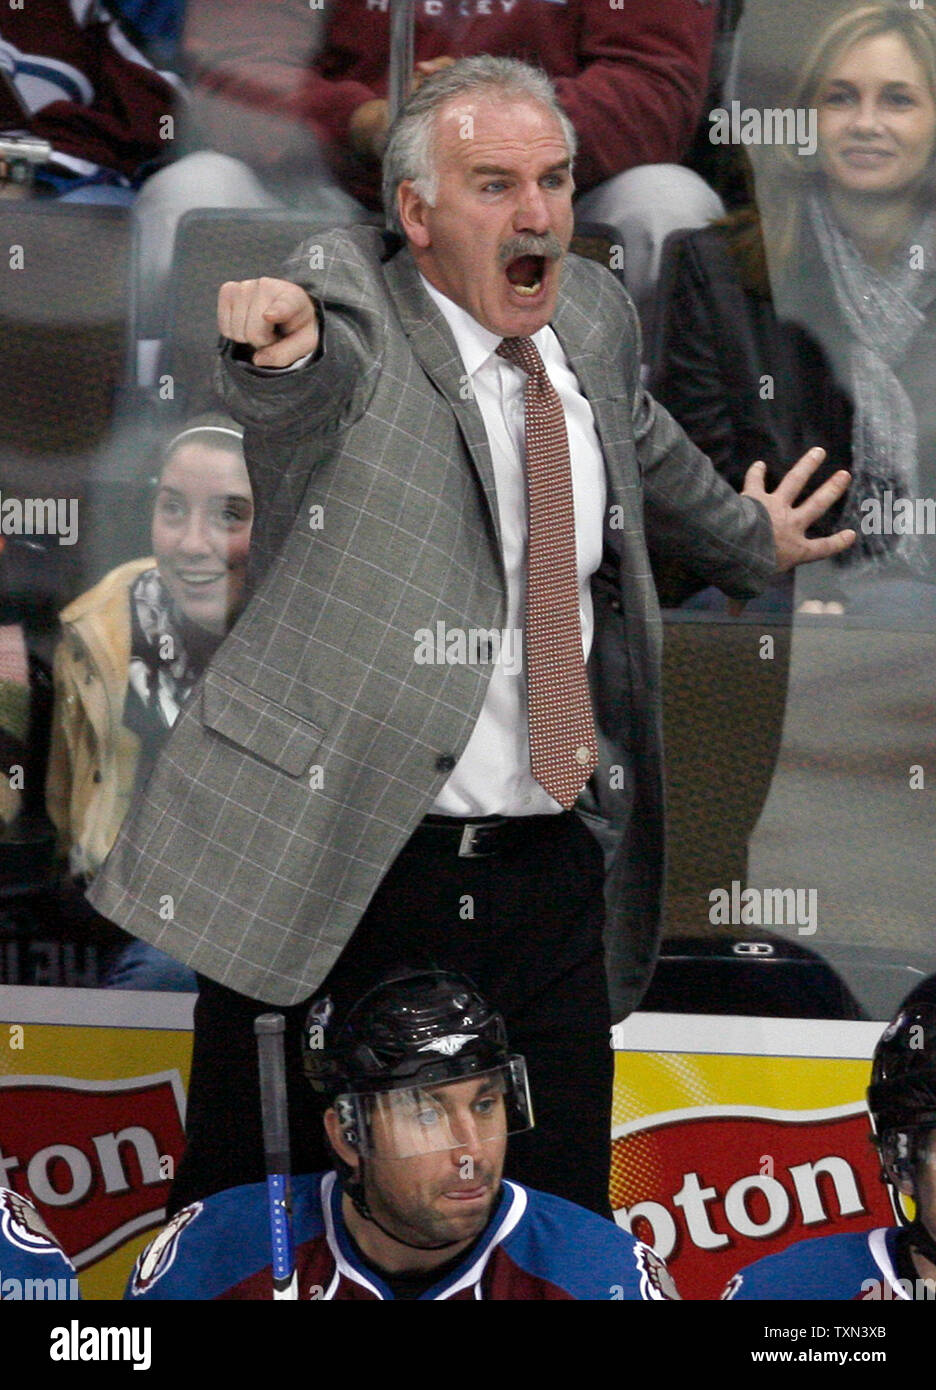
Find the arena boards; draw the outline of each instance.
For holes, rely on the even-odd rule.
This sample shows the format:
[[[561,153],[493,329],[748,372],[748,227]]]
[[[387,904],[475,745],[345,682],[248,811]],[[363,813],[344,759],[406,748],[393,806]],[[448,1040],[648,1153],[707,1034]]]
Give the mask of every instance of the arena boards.
[[[664,1254],[685,1299],[714,1299],[737,1268],[799,1239],[893,1223],[893,1216],[871,1145],[864,1103],[871,1053],[883,1024],[637,1013],[615,1030],[616,1066],[612,1140],[611,1200],[617,1219]],[[182,1149],[193,996],[77,989],[0,987],[0,1181],[33,1198],[79,1270],[82,1293],[88,1299],[118,1298],[135,1255],[162,1221],[169,1183]]]

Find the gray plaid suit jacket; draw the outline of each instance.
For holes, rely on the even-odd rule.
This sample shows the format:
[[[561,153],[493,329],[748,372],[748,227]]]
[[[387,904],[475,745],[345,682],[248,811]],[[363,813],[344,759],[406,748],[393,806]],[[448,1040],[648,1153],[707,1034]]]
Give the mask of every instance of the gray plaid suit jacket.
[[[389,257],[381,232],[363,227],[313,237],[289,261],[286,272],[324,307],[324,355],[298,371],[268,377],[227,359],[221,370],[229,409],[247,425],[246,448],[255,495],[253,596],[190,699],[89,896],[97,909],[124,928],[244,994],[284,1006],[310,995],[337,958],[385,872],[430,806],[472,733],[492,667],[415,663],[415,634],[422,628],[503,628],[506,600],[492,462],[480,412],[465,384],[463,364],[444,320],[426,293],[407,249]],[[774,570],[773,534],[764,508],[735,494],[639,383],[639,328],[632,303],[606,269],[570,256],[553,326],[593,410],[609,477],[605,559],[593,582],[595,633],[589,664],[601,763],[576,808],[604,845],[607,865],[607,963],[614,1017],[633,1009],[649,979],[658,945],[663,869],[663,807],[660,688],[661,625],[644,532],[652,528],[656,550],[682,555],[732,595],[757,593]]]

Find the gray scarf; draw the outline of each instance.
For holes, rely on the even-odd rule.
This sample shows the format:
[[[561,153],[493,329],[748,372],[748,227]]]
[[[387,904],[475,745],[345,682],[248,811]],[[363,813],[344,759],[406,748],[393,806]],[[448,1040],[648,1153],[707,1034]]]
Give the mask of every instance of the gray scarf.
[[[178,615],[158,569],[154,568],[140,573],[133,582],[130,591],[131,625],[131,654],[128,672],[129,689],[139,698],[139,705],[153,729],[168,730],[172,728],[183,704],[205,664],[192,649],[193,630]],[[136,715],[131,701],[125,710],[125,720],[133,728]],[[221,638],[205,634],[204,639],[214,650]]]
[[[925,312],[936,296],[936,216],[928,213],[915,230],[902,254],[885,273],[869,265],[832,215],[827,199],[814,190],[807,201],[811,224],[830,277],[838,308],[851,334],[849,353],[853,415],[851,484],[843,510],[842,525],[856,530],[858,541],[844,559],[882,563],[898,557],[920,572],[926,565],[919,537],[865,534],[862,529],[861,504],[870,497],[883,504],[883,493],[890,491],[894,498],[918,496],[918,443],[915,410],[895,371],[925,321]],[[922,270],[911,263],[910,247],[917,244],[922,250]]]

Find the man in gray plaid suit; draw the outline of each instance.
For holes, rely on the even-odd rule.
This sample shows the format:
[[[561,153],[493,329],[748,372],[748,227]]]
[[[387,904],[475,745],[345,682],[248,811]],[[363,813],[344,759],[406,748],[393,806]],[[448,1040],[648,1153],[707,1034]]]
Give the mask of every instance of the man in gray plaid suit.
[[[368,226],[311,237],[290,260],[285,277],[224,285],[219,298],[224,390],[231,412],[244,422],[255,504],[253,597],[184,713],[90,896],[98,910],[201,972],[186,1157],[172,1204],[262,1175],[250,1020],[266,1003],[286,1007],[292,1076],[304,1003],[320,987],[339,1011],[394,964],[465,970],[504,1014],[515,1046],[528,1057],[538,1128],[512,1156],[512,1176],[607,1212],[611,1071],[608,1026],[636,1006],[652,972],[659,932],[663,852],[659,613],[645,534],[737,597],[751,596],[780,568],[846,548],[853,536],[806,541],[805,529],[847,486],[841,473],[797,508],[794,500],[822,454],[805,456],[770,496],[756,464],[739,498],[640,386],[638,325],[631,300],[604,268],[564,255],[571,235],[573,134],[544,77],[519,64],[482,58],[463,60],[422,84],[393,131],[385,160],[386,189],[405,247]],[[528,551],[524,464],[524,370],[500,354],[501,340],[532,341],[562,407],[574,505],[574,574],[593,719],[596,768],[565,809],[531,773],[521,642]],[[305,1118],[293,1126],[298,1168],[323,1166],[310,1137],[320,1128]],[[290,1095],[296,1118],[307,1104],[295,1077]]]

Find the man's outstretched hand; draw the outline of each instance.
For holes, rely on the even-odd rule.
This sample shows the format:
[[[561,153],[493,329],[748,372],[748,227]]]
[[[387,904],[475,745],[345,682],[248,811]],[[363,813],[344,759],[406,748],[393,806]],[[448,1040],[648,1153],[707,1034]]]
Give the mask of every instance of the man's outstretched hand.
[[[221,334],[235,342],[249,345],[256,349],[252,361],[258,367],[285,368],[317,349],[319,344],[319,327],[316,307],[306,291],[292,282],[265,277],[259,279],[225,283],[221,286],[218,299],[218,326]]]
[[[759,461],[752,464],[746,474],[742,495],[755,498],[766,508],[772,522],[777,558],[778,571],[785,571],[801,563],[823,559],[843,552],[853,544],[856,538],[855,531],[848,529],[821,538],[807,538],[805,534],[808,528],[832,506],[847,490],[851,475],[845,470],[838,471],[797,506],[796,500],[810,477],[825,457],[825,450],[813,447],[788,470],[772,493],[764,488],[766,465]]]

